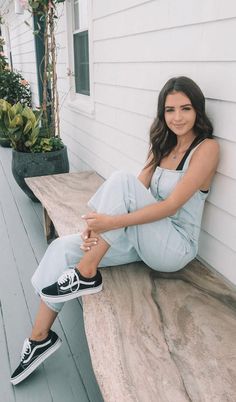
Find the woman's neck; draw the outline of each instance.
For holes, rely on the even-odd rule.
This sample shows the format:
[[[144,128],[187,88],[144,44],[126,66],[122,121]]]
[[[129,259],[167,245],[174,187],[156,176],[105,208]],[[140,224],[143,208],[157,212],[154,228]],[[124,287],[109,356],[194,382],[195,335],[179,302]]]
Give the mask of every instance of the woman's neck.
[[[175,151],[179,151],[179,152],[183,150],[187,150],[188,148],[192,143],[196,137],[194,134],[190,134],[187,136],[181,137],[177,137],[177,143],[175,147],[174,146]]]

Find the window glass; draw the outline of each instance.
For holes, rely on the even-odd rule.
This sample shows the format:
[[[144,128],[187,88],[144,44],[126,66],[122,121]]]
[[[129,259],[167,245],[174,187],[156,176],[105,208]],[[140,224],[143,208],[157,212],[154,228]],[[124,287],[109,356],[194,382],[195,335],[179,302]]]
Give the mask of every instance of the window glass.
[[[87,0],[74,0],[73,5],[73,39],[74,61],[75,90],[77,94],[78,93],[85,95],[90,95],[89,69],[89,57],[88,24],[88,7]]]

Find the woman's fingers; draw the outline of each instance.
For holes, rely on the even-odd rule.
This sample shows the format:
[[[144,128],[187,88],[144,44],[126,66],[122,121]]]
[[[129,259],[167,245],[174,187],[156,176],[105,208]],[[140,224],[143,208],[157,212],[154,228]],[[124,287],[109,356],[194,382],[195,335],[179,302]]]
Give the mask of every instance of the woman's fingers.
[[[98,239],[94,237],[92,238],[85,239],[80,247],[83,251],[89,251],[91,248],[92,247],[96,246],[98,242]]]
[[[90,237],[91,231],[88,227],[82,232],[81,236],[83,240],[86,240]]]

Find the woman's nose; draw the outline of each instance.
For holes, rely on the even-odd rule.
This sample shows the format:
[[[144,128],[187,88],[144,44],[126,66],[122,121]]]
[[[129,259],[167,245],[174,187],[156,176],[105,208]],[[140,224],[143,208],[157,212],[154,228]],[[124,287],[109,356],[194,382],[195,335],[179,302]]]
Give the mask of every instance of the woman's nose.
[[[182,114],[180,110],[176,110],[174,113],[174,120],[176,121],[180,121],[182,118]]]

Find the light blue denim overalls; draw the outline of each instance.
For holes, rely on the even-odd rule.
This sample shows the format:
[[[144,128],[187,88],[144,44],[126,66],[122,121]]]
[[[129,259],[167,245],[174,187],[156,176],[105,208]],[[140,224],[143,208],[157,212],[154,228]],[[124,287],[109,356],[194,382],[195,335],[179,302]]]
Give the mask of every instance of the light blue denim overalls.
[[[101,261],[98,267],[108,267],[142,260],[150,267],[155,270],[169,272],[173,272],[181,269],[197,255],[198,241],[204,204],[207,194],[198,190],[178,211],[175,215],[150,223],[115,230],[106,232],[101,235],[111,246]],[[167,198],[187,169],[193,152],[197,149],[197,145],[187,157],[182,170],[173,170],[157,167],[152,178],[149,191],[134,175],[120,171],[113,173],[107,181],[101,186],[88,203],[92,210],[102,213],[115,215],[128,213]],[[78,263],[84,253],[80,248],[82,241],[81,237],[78,233],[56,239],[48,248],[32,279],[32,283],[37,293],[43,288],[55,282],[65,269]],[[48,303],[49,307],[55,311],[59,312],[64,303],[50,304]]]

